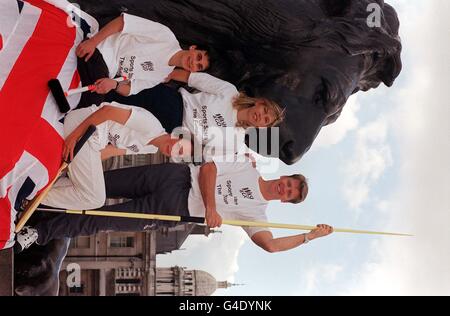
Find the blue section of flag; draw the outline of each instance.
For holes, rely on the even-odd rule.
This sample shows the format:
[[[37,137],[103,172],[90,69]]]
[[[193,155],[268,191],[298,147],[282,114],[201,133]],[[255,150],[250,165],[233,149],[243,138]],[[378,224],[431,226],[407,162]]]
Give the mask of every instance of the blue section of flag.
[[[14,205],[14,209],[18,211],[19,209],[20,211],[23,200],[32,193],[36,186],[36,185],[33,180],[29,177],[27,177],[27,178],[21,187],[16,197],[16,199]]]
[[[89,24],[87,23],[85,19],[83,19],[79,16],[73,11],[71,12],[72,16],[72,20],[75,21],[79,21],[80,27],[83,32],[83,38],[86,39],[88,34],[91,33],[91,28]]]
[[[24,2],[19,0],[17,0],[18,7],[19,11],[19,13],[21,13],[24,5]]]

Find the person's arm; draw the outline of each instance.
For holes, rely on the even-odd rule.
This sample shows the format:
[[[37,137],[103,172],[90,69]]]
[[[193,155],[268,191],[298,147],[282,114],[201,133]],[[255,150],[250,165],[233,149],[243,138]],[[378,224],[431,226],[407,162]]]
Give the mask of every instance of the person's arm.
[[[126,149],[120,149],[112,145],[109,145],[99,152],[101,152],[101,160],[103,161],[108,159],[112,157],[118,156],[122,156],[126,154]]]
[[[162,82],[162,77],[157,77],[153,78],[141,79],[136,79],[129,81],[120,83],[119,87],[118,88],[118,93],[124,96],[135,95],[142,91],[146,89],[150,89],[158,85]],[[124,86],[121,85],[126,85]]]
[[[171,81],[172,80],[184,83],[188,83],[191,72],[187,71],[186,70],[177,68],[178,69],[174,69],[167,77],[164,81],[166,83]]]
[[[123,96],[129,96],[131,89],[131,84],[129,81],[121,82],[117,82],[116,80],[108,78],[101,78],[103,79],[98,79],[95,83],[96,89],[92,92],[96,92],[98,94],[106,94],[115,89],[117,93]]]
[[[205,164],[200,167],[199,178],[199,185],[205,207],[206,211],[205,214],[207,225],[212,228],[221,226],[222,222],[221,216],[217,213],[216,209],[215,192],[216,185],[217,169],[215,163],[210,162]]]
[[[77,47],[76,51],[76,55],[80,58],[85,58],[86,62],[91,58],[97,46],[104,40],[108,37],[116,33],[122,32],[124,25],[124,21],[123,14],[107,24],[95,35],[91,38],[83,42]]]
[[[177,69],[179,68],[173,70],[171,74],[165,79],[165,82],[169,82],[171,80],[180,81],[178,82],[188,83],[189,86],[194,88],[202,92],[218,95],[237,94],[238,92],[235,86],[228,82],[215,77],[206,73],[192,73],[183,69]]]
[[[75,146],[77,142],[82,136],[91,124],[92,125],[97,126],[108,120],[114,121],[120,124],[125,125],[130,117],[132,110],[130,109],[125,109],[113,106],[104,106],[87,118],[66,138],[63,153],[63,157],[66,162],[68,157],[70,154],[70,159],[73,160],[73,151]]]
[[[214,95],[225,95],[223,96],[233,95],[233,96],[238,94],[237,88],[231,83],[218,78],[206,73],[200,72],[190,74],[187,82],[189,86],[198,90],[202,92],[207,93]]]
[[[296,235],[287,237],[273,238],[271,231],[263,231],[255,233],[251,238],[254,243],[266,251],[271,253],[284,251],[292,249],[297,247],[301,245],[305,242],[305,235],[310,241],[314,239],[326,236],[333,232],[333,228],[331,226],[320,224],[322,225],[317,225],[317,228],[309,232],[310,233]]]
[[[129,81],[125,82],[120,82],[116,90],[117,93],[123,96],[129,96],[131,91],[131,84],[133,84]]]

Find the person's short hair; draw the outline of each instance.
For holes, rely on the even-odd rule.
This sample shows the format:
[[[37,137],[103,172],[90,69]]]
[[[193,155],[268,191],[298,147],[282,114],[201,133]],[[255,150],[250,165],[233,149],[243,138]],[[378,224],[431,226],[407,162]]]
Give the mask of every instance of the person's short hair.
[[[308,181],[303,175],[299,174],[295,174],[288,177],[301,181],[299,183],[299,187],[298,187],[300,194],[299,196],[287,202],[290,202],[288,203],[298,204],[304,201],[306,198],[308,194],[309,189],[308,185]]]
[[[205,51],[208,59],[208,64],[209,64],[208,68],[207,68],[202,71],[210,70],[214,62],[214,60],[218,60],[217,59],[215,56],[214,50],[206,45],[198,44],[192,44],[188,46],[183,45],[181,46],[183,50],[188,50],[190,46],[194,45],[197,46],[196,50]]]
[[[284,110],[279,104],[274,101],[262,97],[256,98],[258,97],[249,97],[245,92],[241,91],[239,95],[234,99],[233,104],[233,108],[238,111],[255,106],[256,102],[260,100],[264,101],[267,107],[275,113],[275,120],[267,127],[274,127],[279,125],[284,119]],[[251,127],[238,121],[238,127],[246,128]]]

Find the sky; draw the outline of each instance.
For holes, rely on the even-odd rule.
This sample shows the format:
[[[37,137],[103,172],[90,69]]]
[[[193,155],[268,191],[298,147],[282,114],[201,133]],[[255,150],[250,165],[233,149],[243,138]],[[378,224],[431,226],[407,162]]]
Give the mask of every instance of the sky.
[[[449,18],[450,2],[446,0],[389,0],[399,15],[401,27],[403,71],[392,88],[381,87],[351,97],[337,122],[323,129],[312,148],[299,162],[290,167],[280,162],[276,173],[262,171],[265,178],[272,179],[284,174],[303,173],[309,180],[310,192],[306,201],[299,205],[283,205],[273,201],[268,209],[269,221],[312,225],[324,223],[338,227],[410,233],[415,237],[366,236],[336,233],[287,252],[270,254],[255,246],[240,228],[223,226],[216,235],[190,237],[180,250],[168,255],[157,255],[157,266],[179,266],[207,271],[220,280],[226,280],[244,285],[216,291],[215,295],[428,295],[450,295],[450,169],[448,165],[450,161],[450,110],[447,95],[449,78],[450,26]],[[292,235],[291,231],[273,229],[274,237]]]

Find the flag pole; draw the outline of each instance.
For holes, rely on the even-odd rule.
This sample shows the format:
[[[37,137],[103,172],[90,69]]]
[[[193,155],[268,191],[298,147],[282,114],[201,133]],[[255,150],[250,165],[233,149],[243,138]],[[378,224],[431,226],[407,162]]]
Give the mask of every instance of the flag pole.
[[[60,209],[38,208],[38,211],[62,213],[74,215],[100,216],[105,217],[126,218],[133,219],[158,220],[185,223],[195,223],[206,224],[205,217],[180,216],[138,213],[131,213],[115,211],[91,210],[66,210]],[[276,228],[296,230],[310,231],[317,228],[317,226],[290,224],[263,222],[252,221],[230,220],[223,220],[222,224],[237,226],[245,226],[271,228]],[[384,232],[363,230],[359,230],[344,228],[333,228],[334,232],[344,233],[378,235],[399,236],[412,236],[414,235],[400,233]]]
[[[19,233],[33,214],[40,204],[48,194],[51,189],[56,182],[59,177],[62,173],[68,166],[70,162],[64,161],[58,170],[55,177],[51,181],[44,190],[39,193],[27,206],[22,216],[17,224],[15,228],[15,233]],[[90,125],[82,137],[78,141],[75,146],[73,156],[75,157],[84,145],[96,130],[96,126]]]

